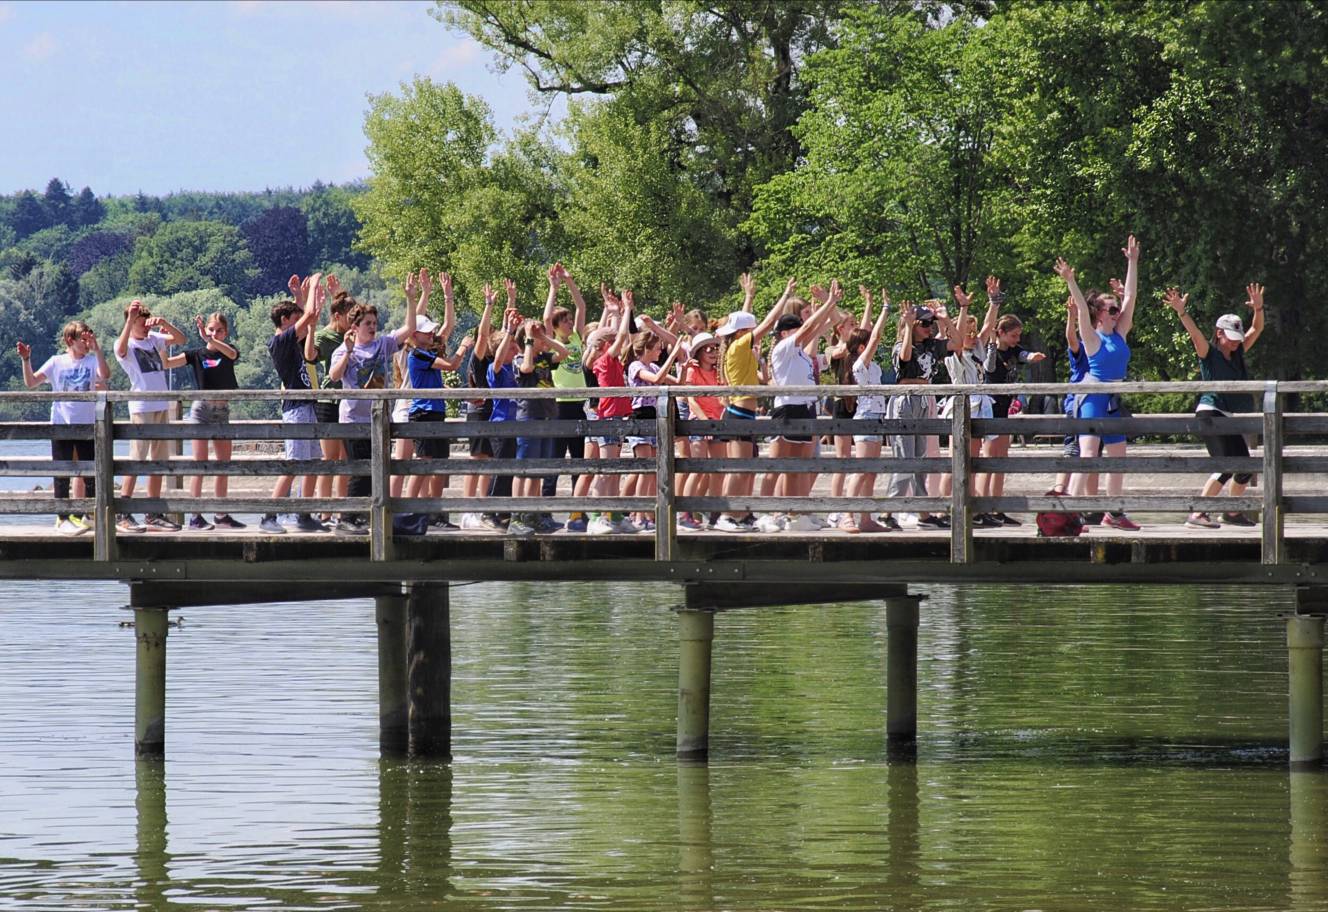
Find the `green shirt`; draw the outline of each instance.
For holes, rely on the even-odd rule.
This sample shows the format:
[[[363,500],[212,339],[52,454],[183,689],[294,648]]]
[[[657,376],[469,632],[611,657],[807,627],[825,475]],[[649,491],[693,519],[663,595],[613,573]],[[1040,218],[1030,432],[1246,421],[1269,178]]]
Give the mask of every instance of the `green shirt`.
[[[568,349],[568,354],[553,369],[553,385],[558,388],[584,390],[586,385],[583,369],[583,340],[574,331],[566,341],[559,340]],[[575,402],[584,400],[584,396],[558,397],[557,402]]]
[[[345,333],[338,330],[331,324],[315,333],[315,343],[317,351],[317,362],[305,362],[313,388],[340,388],[342,384],[328,379],[332,354],[344,343]]]
[[[1243,356],[1244,344],[1234,350],[1230,358],[1225,357],[1216,344],[1210,343],[1208,355],[1200,360],[1201,380],[1219,382],[1248,380],[1248,374]],[[1235,412],[1254,412],[1254,404],[1251,396],[1247,394],[1220,393],[1204,392],[1200,398],[1198,406],[1199,411],[1214,410],[1230,415]]]

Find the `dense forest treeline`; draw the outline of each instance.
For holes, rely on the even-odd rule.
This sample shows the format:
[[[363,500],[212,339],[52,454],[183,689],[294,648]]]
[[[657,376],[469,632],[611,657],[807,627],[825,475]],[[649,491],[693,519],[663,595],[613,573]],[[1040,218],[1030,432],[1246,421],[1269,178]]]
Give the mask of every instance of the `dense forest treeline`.
[[[1131,372],[1136,379],[1188,379],[1197,376],[1191,345],[1160,297],[1168,285],[1184,288],[1201,323],[1227,311],[1244,314],[1242,288],[1252,280],[1266,284],[1268,327],[1250,362],[1256,377],[1323,377],[1328,313],[1316,294],[1328,279],[1328,7],[1313,0],[1073,0],[1055,4],[1002,0],[740,0],[568,3],[557,0],[440,0],[435,18],[470,35],[527,76],[534,96],[570,95],[567,118],[502,133],[484,101],[422,77],[370,100],[364,123],[371,173],[364,185],[252,193],[99,198],[61,183],[0,199],[0,383],[13,384],[15,334],[49,341],[66,317],[82,314],[106,328],[127,294],[151,295],[153,308],[187,317],[204,305],[237,313],[242,348],[260,345],[268,330],[258,315],[293,272],[332,268],[356,295],[390,303],[400,294],[385,277],[422,265],[455,273],[462,307],[474,305],[483,282],[513,276],[528,310],[543,301],[546,266],[561,259],[585,288],[631,286],[649,307],[679,300],[718,315],[738,304],[737,275],[752,269],[767,307],[787,278],[889,288],[896,300],[944,296],[955,283],[976,291],[986,273],[1000,274],[1030,339],[1050,353],[1035,379],[1063,379],[1064,286],[1050,272],[1057,255],[1072,261],[1086,285],[1102,287],[1125,269],[1119,248],[1130,231],[1142,242],[1141,299]],[[254,384],[267,377],[265,358],[252,358],[244,370]]]

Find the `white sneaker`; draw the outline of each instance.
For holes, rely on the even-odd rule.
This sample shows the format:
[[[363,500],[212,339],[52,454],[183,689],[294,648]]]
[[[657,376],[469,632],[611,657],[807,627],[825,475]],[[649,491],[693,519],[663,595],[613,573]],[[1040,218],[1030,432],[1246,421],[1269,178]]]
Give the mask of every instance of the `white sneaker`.
[[[783,518],[777,514],[765,514],[758,519],[755,525],[755,530],[762,533],[771,534],[777,533],[783,531],[785,527]]]
[[[613,522],[601,515],[594,518],[589,522],[587,532],[592,535],[597,535],[612,534],[616,531]]]
[[[899,513],[895,516],[902,529],[909,530],[916,530],[918,527],[918,513]]]
[[[460,529],[467,531],[486,531],[489,527],[485,524],[481,515],[476,513],[466,513],[461,516]]]
[[[786,531],[803,533],[820,531],[822,527],[810,514],[800,514],[790,522],[783,527]]]
[[[746,533],[752,531],[751,528],[737,521],[730,516],[724,515],[719,518],[714,527],[717,531],[733,533]]]
[[[826,520],[826,527],[838,527],[841,521],[842,517],[839,512],[834,512],[829,514]]]
[[[86,527],[82,527],[76,524],[66,517],[55,524],[55,531],[60,534],[68,536],[75,536],[89,531]]]

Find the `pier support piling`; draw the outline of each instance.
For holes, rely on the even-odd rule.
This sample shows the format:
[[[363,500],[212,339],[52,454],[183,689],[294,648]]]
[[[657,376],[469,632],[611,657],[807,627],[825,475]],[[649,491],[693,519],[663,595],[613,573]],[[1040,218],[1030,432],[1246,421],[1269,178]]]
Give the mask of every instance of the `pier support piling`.
[[[903,595],[886,598],[887,652],[887,737],[892,744],[911,744],[916,741],[917,727],[917,671],[919,612],[920,597]]]
[[[409,716],[407,650],[407,599],[403,592],[375,596],[375,617],[377,632],[380,742],[380,754],[386,757],[406,755],[409,748]]]
[[[164,756],[166,672],[166,647],[169,608],[134,607],[134,618],[136,649],[135,692],[135,755],[142,758],[159,758]]]
[[[714,610],[685,608],[678,611],[680,640],[677,738],[676,747],[678,757],[696,759],[705,758],[708,752],[709,709]]]
[[[1323,659],[1325,620],[1323,615],[1296,614],[1287,617],[1289,720],[1290,762],[1293,768],[1307,768],[1321,765],[1324,757],[1323,744],[1324,704],[1323,677]]]
[[[410,754],[417,757],[450,758],[451,715],[450,710],[450,687],[451,667],[449,591],[446,582],[408,583],[406,590],[408,626],[408,709]]]

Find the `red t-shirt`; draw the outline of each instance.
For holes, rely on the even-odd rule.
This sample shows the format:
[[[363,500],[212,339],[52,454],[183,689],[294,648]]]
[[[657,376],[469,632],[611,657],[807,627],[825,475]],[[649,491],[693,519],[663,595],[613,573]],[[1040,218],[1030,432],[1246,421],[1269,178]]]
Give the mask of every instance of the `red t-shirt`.
[[[610,387],[621,388],[627,385],[624,367],[621,361],[606,352],[597,359],[592,366],[598,386],[604,388]],[[604,419],[630,416],[632,412],[631,399],[627,397],[600,397],[596,411],[600,419]]]
[[[720,420],[723,415],[724,407],[719,396],[693,396],[691,401],[702,410],[703,415],[694,417],[709,420]],[[686,368],[685,384],[691,386],[718,386],[717,372],[705,370],[693,362]]]

